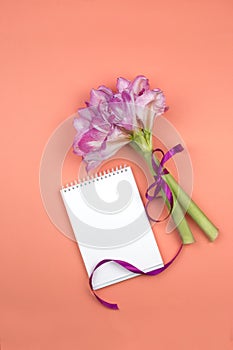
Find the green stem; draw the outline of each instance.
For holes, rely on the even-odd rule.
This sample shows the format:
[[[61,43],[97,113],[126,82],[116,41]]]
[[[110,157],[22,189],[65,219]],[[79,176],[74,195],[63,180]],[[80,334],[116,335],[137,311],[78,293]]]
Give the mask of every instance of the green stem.
[[[176,197],[172,189],[174,201],[173,209],[171,214],[174,222],[182,240],[183,244],[190,244],[194,242],[195,242],[195,240],[193,236],[189,226],[185,218],[184,213],[179,203],[176,199]],[[153,175],[155,175],[155,173],[151,163],[151,152],[143,152],[144,159],[145,159],[149,167],[152,174]],[[165,193],[161,190],[161,194],[168,208],[169,209],[170,209],[170,205],[166,197]]]
[[[192,218],[202,230],[205,233],[209,240],[213,241],[217,238],[218,234],[218,229],[210,220],[198,206],[187,194],[179,185],[172,175],[169,173],[170,174],[163,175],[163,178],[169,186],[172,191],[175,195],[175,196],[182,207]],[[155,162],[159,165],[160,163],[158,159],[154,155]]]
[[[184,212],[189,214],[210,240],[213,241],[217,238],[218,234],[218,229],[210,220],[198,206],[187,194],[179,185],[172,175],[170,173],[162,176],[163,178],[168,185],[171,190],[173,194],[174,202],[174,206],[172,212],[172,216],[176,224],[183,241],[186,243],[190,243],[194,241],[191,231],[184,217]],[[151,131],[141,129],[134,132],[132,136],[132,141],[130,144],[136,151],[143,155],[143,156],[150,168],[153,175],[154,171],[151,161],[152,155],[152,140]],[[161,191],[163,197],[168,207],[170,206],[163,191]],[[160,162],[154,154],[154,160],[158,166]]]
[[[218,229],[210,220],[198,206],[186,193],[178,184],[174,178],[170,173],[168,174],[163,176],[164,179],[172,190],[182,207],[187,210],[187,212],[203,231],[210,240],[213,241],[217,238],[218,234]]]

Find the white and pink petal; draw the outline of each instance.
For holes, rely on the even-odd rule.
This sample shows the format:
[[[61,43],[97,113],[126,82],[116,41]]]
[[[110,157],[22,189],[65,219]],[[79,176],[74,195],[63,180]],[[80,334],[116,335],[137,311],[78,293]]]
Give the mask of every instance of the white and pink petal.
[[[79,140],[78,145],[79,149],[85,154],[95,151],[100,149],[103,143],[107,136],[107,134],[100,131],[94,128],[92,128],[82,135],[81,139]]]
[[[84,160],[86,161],[87,165],[87,171],[89,171],[94,168],[98,166],[104,160],[108,159],[112,156],[120,150],[118,149],[120,149],[131,141],[130,135],[121,132],[118,128],[114,128],[111,133],[105,141],[102,147],[99,151],[89,152],[90,153],[84,155]]]
[[[124,78],[120,77],[117,80],[117,84],[116,86],[119,93],[121,93],[125,90],[127,90],[130,84],[130,81]]]
[[[133,92],[134,95],[140,95],[146,91],[149,90],[149,83],[148,79],[144,76],[143,75],[139,75],[130,83],[129,87],[129,91],[132,92]]]
[[[106,88],[103,86],[102,86],[97,89],[92,89],[90,93],[90,100],[89,102],[91,106],[97,106],[101,103],[104,102],[108,102],[109,100],[112,96],[113,95],[110,89]]]

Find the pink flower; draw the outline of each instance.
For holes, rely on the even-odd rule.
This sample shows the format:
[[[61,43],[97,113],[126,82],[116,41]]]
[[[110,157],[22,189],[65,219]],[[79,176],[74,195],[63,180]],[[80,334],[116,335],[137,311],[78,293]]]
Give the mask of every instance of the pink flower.
[[[117,85],[118,93],[114,96],[129,106],[124,108],[125,111],[127,108],[130,114],[131,112],[131,126],[134,130],[139,122],[145,129],[150,130],[152,129],[154,118],[158,116],[163,114],[167,109],[165,102],[165,97],[162,91],[159,89],[150,90],[149,82],[147,78],[143,76],[138,76],[131,82],[123,78],[118,78]],[[129,115],[125,116],[121,115],[122,120],[128,117],[129,119]],[[122,107],[122,113],[125,112]]]
[[[103,160],[108,158],[115,154],[119,149],[131,141],[131,136],[123,130],[111,123],[107,119],[107,113],[105,110],[101,112],[101,108],[93,106],[79,110],[79,118],[75,118],[73,124],[77,131],[73,144],[73,149],[75,154],[82,156],[87,163],[87,171],[98,166]]]
[[[115,93],[110,89],[102,85],[97,89],[92,89],[90,95],[90,100],[86,103],[87,107],[79,110],[79,118],[75,118],[74,125],[77,131],[73,145],[73,149],[76,154],[82,156],[87,163],[87,171],[99,165],[105,159],[109,158],[119,150],[123,146],[132,141],[133,135],[139,130],[145,129],[149,131],[152,129],[154,118],[162,114],[166,110],[165,101],[165,97],[160,89],[150,90],[148,79],[143,76],[137,76],[132,82],[123,78],[118,78],[117,83],[117,92]]]

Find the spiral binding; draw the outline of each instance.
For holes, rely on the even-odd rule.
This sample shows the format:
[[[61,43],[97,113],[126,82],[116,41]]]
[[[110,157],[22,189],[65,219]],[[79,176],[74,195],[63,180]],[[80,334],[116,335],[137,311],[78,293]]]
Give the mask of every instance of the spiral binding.
[[[125,165],[121,165],[114,167],[116,168],[106,169],[105,171],[101,172],[96,172],[94,175],[88,176],[82,179],[74,179],[73,182],[68,183],[64,186],[62,186],[62,191],[66,192],[80,187],[85,186],[94,182],[97,182],[106,178],[113,176],[117,174],[122,173],[125,171],[128,171],[128,165],[124,164]]]

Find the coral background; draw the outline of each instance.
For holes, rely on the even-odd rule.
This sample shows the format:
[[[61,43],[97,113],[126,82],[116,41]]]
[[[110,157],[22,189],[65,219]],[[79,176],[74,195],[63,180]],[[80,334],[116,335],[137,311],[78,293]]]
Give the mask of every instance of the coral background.
[[[1,129],[1,171],[0,306],[0,336],[1,350],[119,349],[200,350],[231,350],[233,345],[232,310],[233,303],[232,260],[233,235],[232,204],[232,117],[233,2],[229,0],[196,1],[173,0],[116,1],[96,0],[0,0],[0,29],[1,51],[0,59]],[[102,297],[119,303],[120,311],[112,311],[100,306],[89,293],[86,274],[75,242],[62,235],[49,219],[42,204],[38,181],[40,161],[45,144],[57,126],[81,106],[88,97],[90,88],[103,84],[113,87],[119,75],[131,79],[139,73],[149,77],[151,86],[163,88],[170,108],[166,116],[180,132],[186,143],[192,159],[194,172],[194,186],[193,197],[220,228],[220,237],[213,243],[209,242],[195,224],[190,221],[197,243],[186,247],[176,262],[164,273],[156,277],[139,277],[98,291]],[[155,229],[164,259],[169,260],[179,245],[178,234],[166,235]]]

